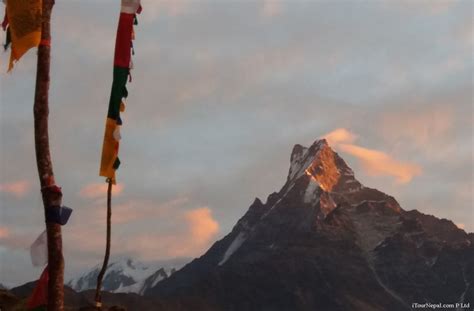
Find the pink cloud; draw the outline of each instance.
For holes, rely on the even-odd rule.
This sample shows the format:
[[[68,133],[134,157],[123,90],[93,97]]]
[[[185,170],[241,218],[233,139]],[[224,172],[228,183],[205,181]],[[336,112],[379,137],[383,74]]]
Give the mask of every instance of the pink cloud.
[[[9,229],[5,227],[0,227],[0,239],[3,239],[9,237],[10,233]]]
[[[105,197],[107,192],[108,184],[104,182],[105,183],[92,183],[85,186],[80,190],[79,195],[82,197],[90,199],[94,199],[98,198]],[[115,184],[117,185],[113,185],[112,191],[114,195],[118,195],[122,192],[124,187],[123,184]]]
[[[149,260],[180,257],[187,257],[199,255],[208,248],[213,241],[219,230],[219,225],[212,215],[211,209],[207,207],[186,208],[190,199],[183,197],[178,198],[159,204],[141,200],[132,200],[126,203],[113,206],[112,215],[113,230],[112,239],[113,254],[134,254],[143,259]],[[100,257],[105,244],[105,208],[99,208],[93,206],[88,210],[77,210],[76,219],[83,218],[87,212],[88,222],[74,222],[64,234],[65,240],[65,245],[74,245],[74,250],[67,250],[74,253],[77,248],[83,254]]]
[[[124,244],[124,249],[133,253],[139,253],[144,258],[151,259],[155,259],[159,256],[164,258],[185,257],[192,257],[202,254],[210,245],[213,241],[219,230],[219,224],[213,217],[211,211],[208,207],[201,207],[185,212],[181,212],[174,216],[174,220],[176,224],[176,229],[170,232],[155,235],[151,234],[141,234],[128,241]]]
[[[151,219],[159,217],[171,213],[173,209],[178,209],[182,205],[189,201],[186,197],[181,197],[176,199],[157,205],[150,202],[142,201],[130,201],[126,203],[117,205],[113,207],[113,217],[114,223],[120,224],[124,224],[145,219]]]
[[[343,128],[339,128],[323,136],[327,140],[330,145],[336,149],[349,154],[357,158],[361,163],[367,174],[371,176],[391,176],[395,178],[396,182],[402,184],[410,182],[414,176],[420,175],[422,171],[421,166],[414,164],[400,161],[395,159],[391,156],[381,151],[366,148],[358,146],[352,143],[356,140],[357,136],[348,130]]]
[[[420,166],[413,164],[399,161],[380,151],[365,148],[349,144],[338,144],[339,149],[358,158],[361,162],[367,173],[372,176],[392,176],[396,178],[396,182],[402,184],[410,182],[414,176],[420,175],[422,171]]]
[[[344,128],[339,128],[323,136],[327,141],[329,145],[334,146],[335,146],[340,143],[352,143],[356,140],[357,136],[346,129]]]
[[[202,207],[189,211],[184,214],[184,217],[187,222],[190,235],[193,241],[193,246],[199,248],[206,244],[216,235],[219,230],[219,226],[218,222],[213,219],[212,214],[210,209],[206,207]]]
[[[21,180],[23,181],[19,181],[8,183],[6,183],[0,184],[0,192],[8,193],[9,194],[14,196],[18,198],[24,197],[27,192],[29,191],[30,187],[30,182],[25,180]]]
[[[6,227],[0,227],[0,246],[6,247],[10,249],[25,249],[29,247],[35,238],[32,234],[22,233],[21,234],[15,233],[10,229]]]

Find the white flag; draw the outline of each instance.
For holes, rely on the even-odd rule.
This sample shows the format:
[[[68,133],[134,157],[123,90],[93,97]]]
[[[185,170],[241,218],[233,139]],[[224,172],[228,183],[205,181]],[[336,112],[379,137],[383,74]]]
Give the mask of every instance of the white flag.
[[[45,230],[39,235],[32,245],[31,244],[30,251],[31,259],[33,266],[37,267],[44,266],[48,263],[47,241],[47,235]]]

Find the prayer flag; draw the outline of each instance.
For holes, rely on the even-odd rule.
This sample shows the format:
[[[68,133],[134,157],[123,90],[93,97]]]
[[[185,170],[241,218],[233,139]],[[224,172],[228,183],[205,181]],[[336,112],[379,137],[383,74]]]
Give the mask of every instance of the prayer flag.
[[[30,48],[37,47],[41,40],[42,5],[42,0],[6,0],[6,10],[8,18],[9,29],[11,37],[11,53],[8,71],[12,69],[14,65]]]
[[[30,253],[32,264],[33,266],[37,267],[41,267],[47,264],[48,260],[47,245],[47,237],[46,230],[44,230],[37,238],[31,246],[30,249]]]
[[[122,124],[120,113],[124,111],[123,99],[129,95],[126,86],[130,74],[133,33],[133,27],[136,16],[141,10],[140,0],[122,0],[121,11],[117,31],[114,58],[113,80],[107,116],[103,143],[100,170],[100,175],[111,179],[115,185],[115,172],[120,165],[120,161],[118,157],[120,134],[120,128]]]
[[[34,311],[46,311],[48,302],[48,282],[49,276],[48,271],[48,267],[45,268],[36,284],[35,288],[32,293],[27,302],[27,310]]]

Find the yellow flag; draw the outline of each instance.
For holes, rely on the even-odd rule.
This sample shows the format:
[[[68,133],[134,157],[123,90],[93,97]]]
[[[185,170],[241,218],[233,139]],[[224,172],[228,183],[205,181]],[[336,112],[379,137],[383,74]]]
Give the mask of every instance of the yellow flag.
[[[10,26],[11,37],[12,41],[10,61],[8,72],[13,68],[15,62],[19,60],[30,48],[37,47],[41,40],[41,28],[42,6],[42,0],[7,0],[6,3],[7,14]]]
[[[111,179],[114,185],[115,183],[115,171],[118,167],[119,163],[118,154],[119,143],[118,130],[120,127],[116,122],[116,120],[107,117],[103,144],[101,162],[100,171],[100,175]]]

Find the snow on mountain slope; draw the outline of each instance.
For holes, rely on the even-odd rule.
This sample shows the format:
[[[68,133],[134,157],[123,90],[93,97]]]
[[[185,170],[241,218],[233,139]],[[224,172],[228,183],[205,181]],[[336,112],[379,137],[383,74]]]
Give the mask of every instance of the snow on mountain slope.
[[[185,259],[179,259],[167,262],[162,262],[144,263],[128,258],[122,258],[109,263],[106,273],[103,280],[103,290],[111,292],[115,292],[126,293],[131,292],[141,294],[148,288],[154,286],[159,282],[168,277],[175,271],[183,266],[189,260]],[[82,291],[90,289],[95,289],[98,275],[101,267],[99,264],[93,268],[70,280],[67,285],[77,291]]]

